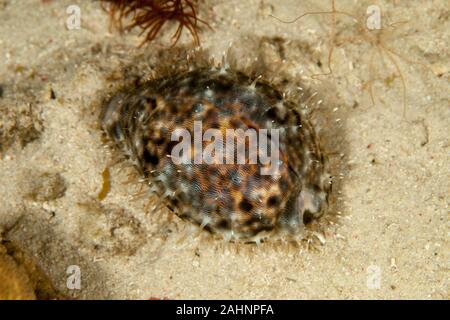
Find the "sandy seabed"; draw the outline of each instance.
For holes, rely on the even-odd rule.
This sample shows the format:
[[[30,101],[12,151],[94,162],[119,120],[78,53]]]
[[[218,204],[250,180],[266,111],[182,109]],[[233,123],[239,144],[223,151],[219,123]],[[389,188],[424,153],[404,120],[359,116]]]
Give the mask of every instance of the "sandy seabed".
[[[360,16],[370,4],[378,5],[387,23],[402,22],[384,31],[378,46],[363,37],[360,29],[345,16],[339,17],[332,40],[332,15],[311,15],[291,24],[283,24],[269,15],[291,20],[306,11],[330,11],[330,1],[204,0],[199,13],[214,28],[200,33],[202,45],[218,61],[230,45],[237,50],[243,63],[258,58],[268,71],[284,73],[288,79],[296,79],[317,92],[323,100],[316,117],[333,165],[336,224],[319,236],[319,243],[312,250],[264,246],[237,251],[216,241],[182,236],[187,224],[177,218],[167,222],[167,209],[152,209],[152,197],[131,197],[141,188],[129,166],[111,166],[111,189],[102,202],[97,198],[103,184],[103,173],[113,157],[105,146],[97,121],[102,101],[119,86],[138,76],[145,77],[159,61],[157,53],[170,46],[170,26],[161,38],[141,48],[137,31],[122,35],[109,28],[109,18],[96,1],[0,0],[0,228],[2,241],[13,242],[31,257],[63,296],[83,299],[214,298],[279,299],[380,299],[448,299],[448,226],[450,179],[450,136],[449,77],[450,9],[447,1],[338,1],[336,9]],[[81,29],[68,31],[66,7],[76,4],[81,10]],[[71,265],[81,273],[80,290],[67,285]],[[331,76],[311,77],[326,72],[330,43],[334,44]],[[404,96],[401,78],[395,70],[398,65],[407,88]],[[190,44],[189,34],[184,34],[178,45]],[[370,82],[373,86],[374,105],[369,92]],[[129,173],[136,183],[127,182]]]

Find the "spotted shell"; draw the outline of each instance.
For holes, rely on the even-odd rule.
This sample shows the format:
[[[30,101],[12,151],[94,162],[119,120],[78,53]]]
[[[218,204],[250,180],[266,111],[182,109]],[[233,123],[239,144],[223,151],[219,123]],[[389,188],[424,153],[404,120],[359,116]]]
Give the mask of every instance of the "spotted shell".
[[[200,68],[168,77],[149,81],[136,88],[123,90],[115,95],[104,105],[101,115],[101,125],[106,132],[132,162],[170,209],[183,219],[188,220],[217,235],[229,240],[257,241],[271,237],[290,238],[302,233],[304,223],[323,214],[327,206],[327,200],[331,185],[324,156],[312,127],[299,110],[299,106],[284,99],[280,92],[262,81],[256,81],[242,73],[222,68]],[[280,133],[278,146],[280,154],[277,175],[261,174],[262,163],[199,163],[177,164],[170,158],[177,141],[172,141],[172,133],[178,128],[186,128],[192,136],[194,121],[202,121],[202,133],[213,127],[223,133],[228,129],[278,129]],[[192,143],[191,159],[200,147]],[[247,155],[259,151],[250,148]],[[201,147],[205,148],[209,142],[202,142]]]

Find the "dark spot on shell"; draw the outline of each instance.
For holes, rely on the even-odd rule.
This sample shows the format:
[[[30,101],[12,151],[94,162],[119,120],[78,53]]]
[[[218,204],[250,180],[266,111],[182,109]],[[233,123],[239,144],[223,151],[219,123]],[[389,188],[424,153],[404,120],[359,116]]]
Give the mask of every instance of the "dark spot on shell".
[[[303,224],[306,225],[310,224],[312,221],[314,217],[314,215],[308,211],[305,211],[303,215]]]
[[[220,220],[216,225],[216,227],[222,230],[226,230],[230,228],[230,224],[228,220],[224,219]]]
[[[170,200],[171,205],[175,208],[176,208],[179,202],[179,200],[177,198],[171,197]]]
[[[218,120],[218,112],[215,110],[211,108],[206,112],[205,119],[205,121],[208,122],[217,122]]]
[[[277,115],[275,107],[271,107],[266,111],[266,115],[271,119],[276,119]]]
[[[172,151],[172,149],[180,142],[176,141],[169,141],[171,142],[167,143],[165,151],[167,155],[171,155]]]
[[[163,145],[165,142],[165,138],[163,137],[158,137],[160,138],[155,138],[151,140],[157,145]]]
[[[239,204],[240,211],[241,210],[245,212],[249,212],[253,209],[253,205],[249,202],[249,200],[244,198]]]
[[[146,101],[147,105],[151,107],[152,110],[156,108],[157,104],[157,102],[155,98],[151,97],[147,97],[145,101]]]
[[[279,196],[273,195],[275,196],[270,196],[267,201],[267,206],[270,207],[274,207],[280,204],[281,200]]]
[[[155,166],[159,164],[159,160],[158,156],[151,154],[148,148],[144,148],[143,157],[144,161],[149,163],[153,166]]]

